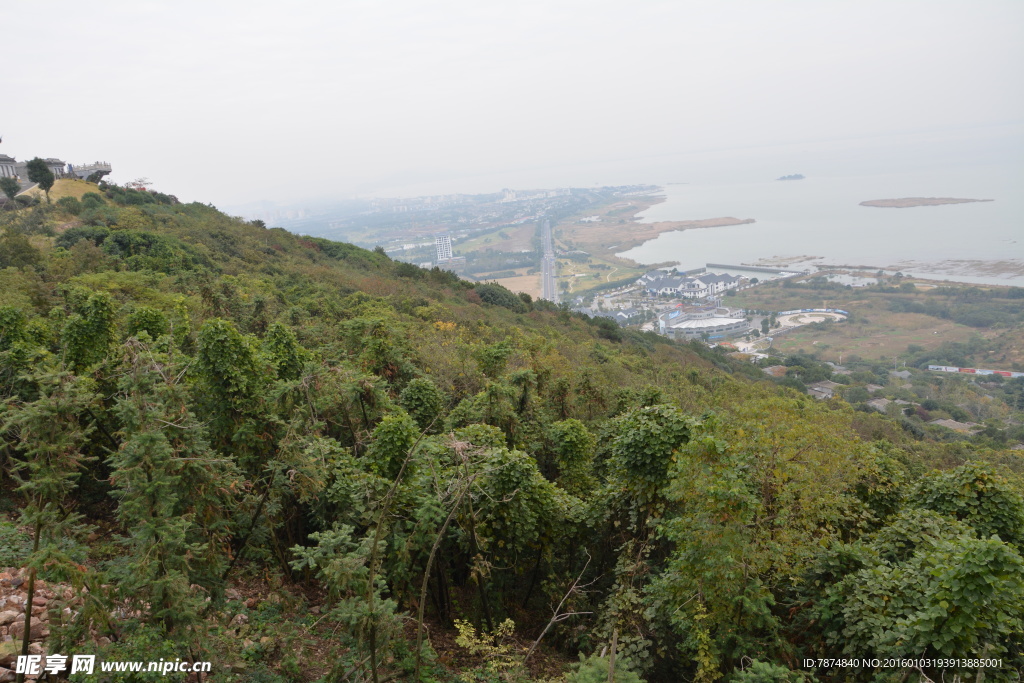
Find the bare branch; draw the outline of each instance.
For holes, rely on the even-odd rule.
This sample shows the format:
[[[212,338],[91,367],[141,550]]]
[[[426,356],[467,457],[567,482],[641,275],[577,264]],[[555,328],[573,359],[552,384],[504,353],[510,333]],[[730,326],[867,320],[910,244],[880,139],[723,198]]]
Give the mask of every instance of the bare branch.
[[[555,609],[552,617],[536,640],[531,646],[523,658],[523,664],[525,664],[553,624],[563,621],[572,616],[592,613],[588,612],[569,612],[562,614],[561,611],[562,607],[568,598],[577,591],[579,584],[591,561],[591,556],[587,552],[587,560],[579,575],[565,594]]]

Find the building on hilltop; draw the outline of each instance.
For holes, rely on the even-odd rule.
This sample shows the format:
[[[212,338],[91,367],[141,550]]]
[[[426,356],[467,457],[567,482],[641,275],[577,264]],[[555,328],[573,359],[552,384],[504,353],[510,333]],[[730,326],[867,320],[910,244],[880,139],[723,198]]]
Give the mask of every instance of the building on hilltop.
[[[435,235],[435,239],[436,259],[438,263],[444,263],[450,261],[453,256],[451,237],[450,233],[441,233]]]
[[[44,161],[49,169],[57,179],[63,178],[67,176],[67,164],[62,160],[55,158],[45,158]]]
[[[75,178],[86,179],[92,176],[96,179],[100,178],[111,173],[112,169],[110,162],[101,161],[75,166],[55,157],[50,157],[42,159],[56,179],[69,178]],[[28,179],[28,161],[17,161],[14,157],[4,154],[0,154],[0,177],[11,177],[17,179],[23,191],[29,188],[34,184]]]
[[[11,159],[14,163],[14,176],[19,182],[22,190],[28,189],[35,184],[29,179],[28,168],[28,161],[15,161]],[[68,177],[67,166],[64,161],[53,157],[42,159],[56,179],[60,179]]]
[[[84,180],[95,174],[99,174],[98,177],[102,177],[111,173],[112,168],[109,162],[103,161],[97,161],[88,164],[74,165],[68,163],[68,172],[69,176],[76,177]]]
[[[16,169],[17,163],[14,158],[0,153],[0,177],[17,177]]]

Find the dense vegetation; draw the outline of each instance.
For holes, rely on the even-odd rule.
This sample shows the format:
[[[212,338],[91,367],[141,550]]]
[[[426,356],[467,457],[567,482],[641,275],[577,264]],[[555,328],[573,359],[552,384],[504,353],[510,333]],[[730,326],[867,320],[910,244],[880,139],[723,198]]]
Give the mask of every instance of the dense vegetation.
[[[915,680],[943,675],[936,669],[803,667],[805,657],[930,657],[1002,659],[985,677],[1012,681],[1024,663],[1024,499],[1019,455],[969,443],[916,438],[896,421],[837,401],[819,402],[763,379],[760,370],[696,345],[681,345],[584,318],[490,284],[473,286],[444,271],[393,262],[385,254],[243,222],[202,204],[182,204],[169,195],[108,186],[79,200],[0,214],[0,465],[3,469],[2,561],[23,563],[40,576],[88,587],[89,600],[49,636],[59,650],[128,659],[184,658],[214,661],[218,676],[249,680],[605,680],[624,681]],[[975,675],[972,666],[953,666],[945,675]],[[806,372],[824,371],[798,358]],[[98,646],[90,630],[110,640]]]

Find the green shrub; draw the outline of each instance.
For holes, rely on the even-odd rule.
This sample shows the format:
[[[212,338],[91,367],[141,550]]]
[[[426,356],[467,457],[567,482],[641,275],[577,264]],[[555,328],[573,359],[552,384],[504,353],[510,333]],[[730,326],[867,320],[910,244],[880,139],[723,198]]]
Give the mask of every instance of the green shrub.
[[[801,683],[809,678],[805,673],[798,671],[793,671],[785,667],[770,663],[755,660],[741,672],[736,673],[729,679],[730,683]]]
[[[609,656],[599,657],[595,655],[585,659],[580,653],[580,662],[572,665],[573,669],[566,677],[566,683],[607,683],[609,679]],[[629,660],[623,657],[618,657],[615,664],[614,683],[644,683],[643,679],[636,673],[631,670]]]
[[[111,232],[108,228],[100,226],[82,226],[69,229],[57,237],[55,244],[58,247],[69,249],[79,241],[85,239],[91,240],[98,246],[102,245],[104,241]]]
[[[525,302],[508,289],[495,283],[485,283],[476,286],[474,290],[480,296],[481,300],[487,303],[503,307],[518,313],[524,313],[529,310]]]
[[[57,200],[56,205],[66,212],[76,216],[80,214],[83,208],[81,203],[77,198],[70,196],[66,196]]]
[[[31,538],[28,534],[23,532],[13,523],[6,520],[0,519],[0,567],[16,567],[21,566],[31,551]]]

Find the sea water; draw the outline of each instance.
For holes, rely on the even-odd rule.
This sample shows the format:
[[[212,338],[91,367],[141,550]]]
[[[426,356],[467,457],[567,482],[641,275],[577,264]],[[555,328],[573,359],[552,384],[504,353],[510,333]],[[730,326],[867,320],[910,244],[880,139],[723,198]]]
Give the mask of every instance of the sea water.
[[[1024,285],[1024,159],[1021,155],[1019,126],[958,133],[743,150],[681,159],[674,175],[689,179],[664,185],[665,201],[640,214],[643,222],[729,217],[756,219],[754,224],[666,233],[620,255],[644,263],[678,261],[685,270],[710,263],[777,265],[813,269],[817,265],[844,265],[903,272],[914,276],[978,283]],[[861,207],[860,201],[905,197],[941,197],[991,199],[995,201],[906,208]],[[774,180],[781,175],[804,173],[805,180]]]

